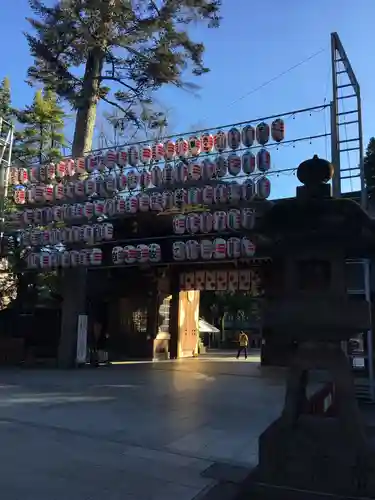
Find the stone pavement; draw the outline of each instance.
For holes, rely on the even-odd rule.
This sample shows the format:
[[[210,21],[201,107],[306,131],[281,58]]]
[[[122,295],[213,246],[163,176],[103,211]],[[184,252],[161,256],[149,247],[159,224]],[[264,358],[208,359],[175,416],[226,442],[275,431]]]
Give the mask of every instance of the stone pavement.
[[[247,361],[233,359],[233,353],[209,355],[196,359],[151,363],[128,363],[124,365],[64,372],[48,370],[0,370],[0,496],[7,500],[131,500],[191,500],[212,486],[215,481],[201,473],[216,462],[253,466],[257,459],[257,440],[260,433],[279,413],[284,397],[284,371],[279,369],[259,369],[259,356],[250,356]]]

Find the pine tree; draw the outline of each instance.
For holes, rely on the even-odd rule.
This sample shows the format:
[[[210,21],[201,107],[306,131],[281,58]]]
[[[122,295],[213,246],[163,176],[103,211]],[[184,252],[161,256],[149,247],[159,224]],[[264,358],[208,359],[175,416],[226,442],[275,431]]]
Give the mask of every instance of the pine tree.
[[[13,111],[11,105],[11,91],[9,78],[5,77],[0,84],[0,117],[9,122],[11,122],[13,117]]]
[[[203,62],[204,44],[192,41],[187,31],[188,26],[199,21],[206,22],[210,28],[219,25],[219,12],[221,0],[116,0],[60,0],[53,7],[49,7],[41,0],[28,0],[36,18],[28,19],[36,34],[26,34],[35,63],[28,72],[30,82],[39,81],[63,98],[68,100],[77,112],[72,152],[74,156],[80,156],[83,152],[91,149],[98,101],[102,100],[122,111],[127,120],[137,124],[139,120],[139,108],[148,109],[152,107],[152,93],[167,83],[181,88],[190,87],[181,79],[186,70],[196,77],[208,71]],[[84,67],[83,76],[76,70]]]
[[[364,160],[364,174],[368,197],[373,200],[375,193],[375,137],[371,137],[369,142]]]
[[[37,163],[54,162],[62,157],[62,148],[65,144],[64,136],[63,132],[65,113],[57,101],[56,95],[50,91],[43,92],[39,89],[36,93],[32,104],[21,110],[15,112],[20,127],[17,131],[16,136],[14,156],[24,163]]]

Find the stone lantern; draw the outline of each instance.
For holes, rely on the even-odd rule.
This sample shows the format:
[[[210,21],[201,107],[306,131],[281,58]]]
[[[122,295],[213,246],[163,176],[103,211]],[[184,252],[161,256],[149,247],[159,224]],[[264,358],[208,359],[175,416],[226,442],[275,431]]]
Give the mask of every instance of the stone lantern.
[[[307,498],[301,492],[306,490],[354,497],[375,495],[375,471],[373,455],[356,400],[350,364],[340,345],[358,332],[367,330],[372,326],[369,305],[365,300],[352,300],[346,292],[346,258],[361,258],[367,256],[370,248],[374,248],[375,232],[367,214],[353,200],[332,198],[329,182],[333,175],[333,167],[329,162],[315,157],[300,164],[297,174],[303,186],[298,187],[296,198],[278,201],[265,216],[259,229],[270,243],[275,279],[266,292],[267,296],[264,314],[264,324],[286,336],[296,345],[290,365],[284,406],[281,416],[268,427],[259,438],[259,464],[249,478],[249,487],[256,498]],[[307,387],[311,370],[324,370],[329,376],[334,388],[335,414],[328,416],[309,414]],[[292,491],[300,490],[300,496],[292,496]],[[327,498],[317,495],[313,498]]]

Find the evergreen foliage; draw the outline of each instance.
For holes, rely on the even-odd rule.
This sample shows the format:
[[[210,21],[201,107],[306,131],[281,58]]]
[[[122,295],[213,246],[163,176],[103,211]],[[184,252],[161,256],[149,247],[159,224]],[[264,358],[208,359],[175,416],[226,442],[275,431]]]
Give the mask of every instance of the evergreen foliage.
[[[13,117],[13,111],[11,105],[11,91],[9,78],[5,77],[0,84],[0,117],[9,122],[11,122]]]
[[[364,174],[367,190],[368,198],[373,199],[375,195],[375,137],[371,137],[369,142],[364,160]]]
[[[40,81],[47,88],[54,91],[61,97],[68,100],[77,112],[75,132],[73,143],[73,155],[80,155],[91,148],[97,103],[101,100],[119,109],[128,121],[138,124],[140,117],[139,111],[149,110],[152,115],[152,93],[168,83],[181,88],[193,88],[183,81],[183,73],[188,71],[196,77],[209,71],[203,62],[204,44],[192,40],[187,31],[189,26],[200,21],[206,22],[209,27],[219,26],[220,0],[60,0],[50,7],[41,0],[28,0],[35,15],[29,21],[36,34],[25,34],[36,63],[28,71],[30,82]]]

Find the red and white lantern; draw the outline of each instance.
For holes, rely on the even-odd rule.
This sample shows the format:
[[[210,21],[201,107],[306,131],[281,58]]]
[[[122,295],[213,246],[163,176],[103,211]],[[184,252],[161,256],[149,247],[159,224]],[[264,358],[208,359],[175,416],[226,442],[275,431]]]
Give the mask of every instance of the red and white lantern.
[[[30,182],[32,183],[39,182],[40,179],[39,174],[39,167],[32,167],[30,170],[30,176],[29,174]],[[17,171],[17,184],[19,181],[18,172],[18,168]]]
[[[163,210],[163,204],[162,193],[155,192],[150,194],[150,209],[151,211],[160,212]]]
[[[111,169],[112,168],[116,165],[117,161],[117,152],[113,150],[110,150],[106,152],[104,158],[104,163],[106,167]]]
[[[222,238],[216,238],[213,243],[213,258],[216,259],[225,259],[227,256],[227,249],[226,240]]]
[[[241,214],[240,210],[236,209],[230,209],[227,214],[227,225],[228,229],[236,231],[240,230],[241,226]]]
[[[253,144],[255,140],[255,131],[254,127],[250,125],[246,125],[242,130],[241,135],[242,142],[245,147],[251,147]]]
[[[75,183],[71,182],[70,182],[64,185],[64,197],[70,199],[74,198],[75,194]]]
[[[187,202],[187,191],[184,189],[178,189],[174,191],[174,206],[178,208],[178,209],[182,209],[186,206]]]
[[[188,168],[187,164],[181,161],[176,166],[174,170],[174,178],[176,183],[183,183],[187,181],[188,175]]]
[[[117,180],[118,186],[119,191],[122,191],[126,189],[127,183],[127,177],[125,173],[123,172],[122,171],[119,175]]]
[[[75,159],[75,169],[77,174],[81,175],[85,173],[85,159],[84,157],[80,157]]]
[[[93,265],[101,265],[102,261],[102,250],[98,248],[93,248],[90,254],[90,264]]]
[[[41,242],[41,231],[39,230],[32,230],[30,234],[30,242],[31,246],[36,246],[40,244]]]
[[[176,153],[176,144],[171,140],[169,140],[165,142],[164,147],[164,156],[166,160],[171,160],[175,157]]]
[[[214,187],[214,200],[215,204],[223,204],[227,203],[228,199],[228,189],[227,185],[223,184],[220,184]]]
[[[91,219],[93,217],[94,213],[94,206],[92,202],[86,202],[84,205],[84,210],[83,208],[84,215],[87,219]]]
[[[88,249],[84,249],[79,252],[80,261],[80,265],[86,267],[90,265],[90,260],[91,250]]]
[[[283,120],[279,118],[274,120],[271,125],[271,135],[272,139],[276,142],[280,142],[284,139],[285,135],[285,125]]]
[[[256,165],[256,161],[255,157],[253,153],[249,151],[248,151],[243,154],[242,159],[242,170],[244,174],[249,175],[254,173]]]
[[[120,198],[116,200],[116,214],[117,214],[121,215],[126,213],[126,203],[124,199]]]
[[[148,164],[151,162],[152,156],[152,147],[149,145],[142,145],[140,148],[140,159],[143,164]]]
[[[215,150],[219,152],[223,152],[227,147],[227,137],[225,132],[220,130],[215,134],[214,139],[214,144]]]
[[[270,180],[266,177],[262,177],[257,181],[256,186],[256,197],[261,200],[264,200],[268,199],[271,193],[271,184]]]
[[[105,201],[103,200],[95,200],[93,204],[94,206],[94,215],[97,217],[101,217],[104,215]]]
[[[24,185],[28,183],[29,181],[29,173],[27,169],[25,168],[20,168],[19,171],[19,182]]]
[[[254,256],[256,249],[255,245],[249,239],[245,237],[246,238],[242,238],[241,243],[241,255],[244,257],[249,258]]]
[[[225,211],[215,211],[213,215],[213,230],[217,232],[222,232],[226,230],[227,228],[227,215]]]
[[[172,250],[173,260],[178,261],[182,261],[186,260],[186,245],[184,242],[178,241],[174,242],[172,246]]]
[[[67,159],[66,162],[66,172],[67,176],[73,177],[76,173],[76,165],[74,160],[72,159]]]
[[[168,163],[166,163],[162,172],[162,184],[165,186],[169,186],[173,184],[174,180],[174,173],[175,175],[174,169],[172,165]]]
[[[47,165],[40,165],[39,168],[39,178],[41,182],[47,182]]]
[[[128,159],[129,165],[130,165],[134,167],[138,165],[139,161],[139,152],[136,146],[130,146],[128,150]]]
[[[149,249],[148,245],[142,244],[140,244],[136,246],[137,252],[137,261],[140,263],[147,263],[149,260]]]
[[[186,157],[189,151],[189,145],[187,140],[182,138],[181,138],[177,140],[175,145],[176,151],[176,153],[179,158],[183,158]]]
[[[36,186],[35,187],[35,201],[38,203],[44,202],[45,200],[45,185],[41,184]]]
[[[206,181],[210,181],[215,177],[216,173],[216,166],[214,162],[209,159],[204,159],[201,165],[201,175],[202,179]]]
[[[236,154],[237,153],[233,153],[228,156],[228,170],[229,174],[233,176],[237,176],[241,171],[241,157]]]
[[[212,232],[213,228],[213,214],[209,212],[203,212],[199,214],[200,220],[200,232],[204,233],[208,233]]]
[[[140,193],[138,199],[139,212],[146,212],[150,210],[150,198],[148,194],[144,193]]]
[[[228,258],[235,259],[240,257],[241,255],[241,242],[240,238],[232,237],[227,240],[227,254]]]
[[[51,267],[51,254],[46,252],[41,252],[40,257],[40,265],[42,269],[47,269]]]
[[[241,225],[244,229],[251,230],[254,228],[255,222],[255,211],[249,208],[245,208],[241,210]]]
[[[163,174],[161,169],[159,165],[156,165],[152,167],[151,172],[151,180],[152,184],[156,187],[160,187],[162,185],[163,179]]]
[[[156,263],[161,261],[161,248],[159,244],[153,243],[149,245],[149,261],[153,263]]]
[[[19,184],[19,169],[16,167],[10,167],[9,172],[9,183],[14,186]]]
[[[201,137],[201,141],[202,151],[204,153],[210,153],[213,151],[214,145],[214,136],[208,133],[204,133]]]
[[[54,206],[53,209],[53,220],[56,222],[61,222],[64,220],[63,213],[63,208],[60,206]]]
[[[268,171],[270,169],[271,165],[271,159],[270,154],[266,149],[262,148],[262,149],[258,151],[256,161],[258,170],[263,173]]]
[[[56,176],[56,177],[60,179],[64,178],[67,174],[66,162],[65,160],[61,160],[56,166],[55,170]],[[86,170],[86,166],[85,164],[85,168]]]
[[[204,260],[208,260],[212,258],[213,254],[213,242],[210,240],[205,239],[200,241],[200,254],[202,259]]]
[[[231,128],[228,132],[228,145],[230,149],[234,150],[238,149],[241,143],[241,135],[240,131],[236,128]]]
[[[124,262],[127,264],[133,264],[137,261],[138,253],[136,247],[135,247],[131,245],[128,245],[124,247]]]
[[[127,151],[123,150],[119,150],[121,151],[117,151],[117,156],[116,161],[117,165],[121,167],[125,167],[127,165],[128,161],[128,155]]]
[[[242,184],[241,189],[241,199],[244,201],[251,201],[254,199],[255,195],[255,186],[254,182],[250,179],[246,179],[244,183]]]
[[[39,208],[34,210],[34,224],[39,225],[40,225],[44,222],[43,219],[43,209]]]
[[[216,158],[215,165],[215,176],[220,179],[227,175],[228,169],[228,160],[224,156],[220,155]]]
[[[152,147],[152,160],[155,161],[159,161],[163,159],[165,155],[164,145],[161,143],[154,143]],[[174,151],[174,146],[173,149]]]
[[[141,173],[140,176],[140,182],[139,182],[141,190],[142,189],[146,189],[150,187],[151,183],[151,173],[144,169]]]
[[[60,263],[61,267],[66,268],[70,267],[71,262],[70,253],[69,251],[63,251],[60,255]]]
[[[268,124],[264,122],[262,122],[257,125],[256,130],[256,135],[257,141],[260,145],[264,145],[269,141],[270,135],[270,128]]]
[[[112,198],[106,200],[105,203],[104,211],[105,215],[109,217],[113,217],[116,213],[116,200]]]
[[[44,190],[45,196],[45,201],[48,202],[52,202],[54,199],[54,186],[51,184],[49,184],[45,186],[45,192]]]
[[[26,257],[27,267],[30,269],[36,269],[39,265],[40,262],[39,255],[35,253],[31,253]]]
[[[188,145],[189,149],[189,155],[192,156],[198,156],[201,152],[201,141],[199,137],[195,136],[190,136],[192,137],[189,137]]]
[[[127,176],[127,182],[128,188],[129,190],[133,190],[137,188],[138,186],[139,181],[139,177],[138,173],[132,170],[132,171],[129,172]]]
[[[123,247],[119,246],[117,246],[113,248],[112,253],[112,261],[115,265],[119,265],[124,263],[124,251]]]
[[[194,188],[189,188],[187,191],[187,201],[188,205],[200,205],[202,202],[202,194],[201,189],[193,187]]]
[[[96,192],[96,181],[93,179],[88,179],[84,181],[85,183],[85,192],[86,196],[91,196],[95,194]]]
[[[189,260],[196,260],[199,258],[200,254],[200,244],[195,240],[188,240],[186,243],[186,258]]]
[[[104,223],[102,227],[102,231],[103,237],[104,240],[108,241],[113,239],[114,229],[112,224],[110,223]]]
[[[212,205],[214,201],[214,187],[210,185],[207,185],[203,187],[202,192],[202,203],[205,205]]]
[[[94,226],[88,225],[87,225],[83,227],[83,239],[86,243],[93,244],[95,240],[95,230]]]
[[[171,191],[163,191],[162,196],[162,204],[163,210],[168,210],[174,207],[174,193]]]
[[[198,213],[191,213],[187,215],[186,220],[186,228],[189,233],[194,234],[198,232],[200,228],[200,218]]]
[[[126,212],[132,214],[134,214],[138,212],[138,197],[136,196],[129,196],[125,201]]]
[[[182,214],[179,214],[175,216],[174,215],[172,223],[173,227],[173,232],[176,234],[184,234],[186,230],[186,216]]]
[[[98,165],[98,157],[93,155],[88,155],[86,158],[86,170],[88,173],[92,173],[93,172],[97,169]]]
[[[242,189],[242,185],[239,184],[235,182],[231,182],[227,187],[228,199],[228,203],[238,203],[241,199]]]
[[[85,196],[85,182],[83,181],[76,181],[74,184],[74,195],[79,198],[81,198]]]
[[[198,161],[194,161],[188,164],[188,179],[194,181],[196,181],[200,179],[202,174],[202,166]]]

